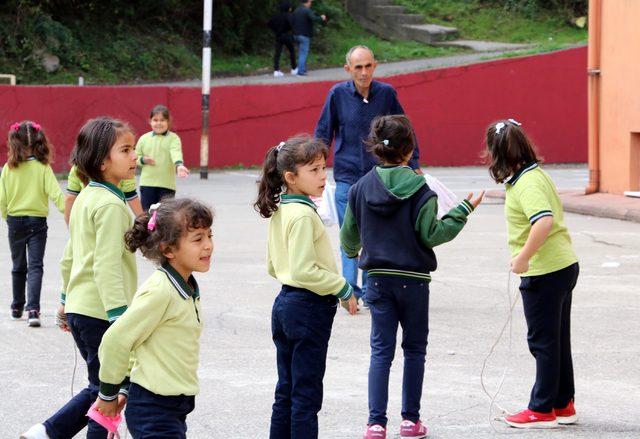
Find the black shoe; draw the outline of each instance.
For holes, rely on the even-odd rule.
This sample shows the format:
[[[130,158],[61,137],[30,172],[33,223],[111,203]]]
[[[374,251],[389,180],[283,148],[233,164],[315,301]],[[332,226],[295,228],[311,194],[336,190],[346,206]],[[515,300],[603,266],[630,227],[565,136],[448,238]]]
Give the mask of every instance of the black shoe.
[[[23,310],[21,309],[12,309],[11,312],[11,317],[13,320],[17,320],[21,319],[23,314]]]
[[[41,325],[40,318],[40,314],[38,311],[34,310],[30,310],[28,313],[28,326],[31,327],[40,327]]]

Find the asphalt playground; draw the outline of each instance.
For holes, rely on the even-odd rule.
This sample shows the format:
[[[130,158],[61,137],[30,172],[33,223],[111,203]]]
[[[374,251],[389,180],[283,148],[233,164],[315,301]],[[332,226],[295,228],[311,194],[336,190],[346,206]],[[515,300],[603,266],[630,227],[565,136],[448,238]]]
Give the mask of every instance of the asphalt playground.
[[[539,438],[640,438],[640,324],[640,228],[638,223],[566,213],[566,220],[580,261],[581,273],[573,298],[572,337],[579,424],[550,431],[518,431],[489,420],[499,413],[482,390],[480,375],[486,357],[508,318],[509,300],[516,300],[518,279],[508,274],[509,259],[502,201],[488,198],[473,214],[458,239],[435,249],[440,263],[430,287],[430,330],[422,406],[422,420],[429,426],[431,438],[486,438],[500,436]],[[201,391],[196,400],[196,410],[188,417],[189,438],[267,438],[271,405],[276,378],[275,353],[270,330],[271,306],[279,284],[268,276],[265,263],[267,222],[252,210],[257,170],[224,170],[212,172],[205,182],[194,175],[179,183],[178,195],[199,198],[215,208],[214,237],[215,249],[211,272],[197,275],[201,287],[205,326],[202,338],[200,371]],[[0,245],[0,292],[5,312],[0,314],[0,438],[15,438],[32,424],[43,421],[84,385],[87,377],[80,356],[73,384],[74,344],[71,337],[55,328],[53,316],[61,284],[58,266],[68,234],[61,214],[51,211],[42,298],[43,328],[28,328],[25,320],[13,322],[8,314],[11,294],[10,256],[6,237]],[[340,309],[334,323],[328,356],[323,409],[320,414],[320,437],[329,439],[360,438],[367,420],[367,380],[370,320],[365,308],[354,318]],[[514,307],[511,338],[507,330],[486,364],[485,381],[489,391],[494,393],[504,375],[504,382],[496,404],[513,411],[525,407],[534,377],[534,362],[526,346],[526,328],[520,301]],[[426,168],[459,196],[482,189],[496,189],[483,168]],[[391,373],[388,438],[399,438],[402,354],[399,346]],[[584,166],[546,167],[560,189],[580,189],[586,185],[588,172]],[[155,269],[150,263],[139,257],[139,278],[141,282]],[[338,258],[338,228],[334,226],[328,229]],[[6,222],[0,222],[0,235],[7,236]]]

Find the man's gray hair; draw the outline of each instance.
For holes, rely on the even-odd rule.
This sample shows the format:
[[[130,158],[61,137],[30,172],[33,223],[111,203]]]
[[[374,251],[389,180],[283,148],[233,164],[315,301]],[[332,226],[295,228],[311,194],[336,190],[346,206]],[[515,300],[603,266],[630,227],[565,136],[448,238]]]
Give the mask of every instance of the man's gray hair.
[[[352,54],[358,49],[362,49],[370,52],[371,56],[375,59],[374,53],[371,49],[364,45],[357,45],[350,48],[345,57],[347,65],[350,65],[350,59]]]

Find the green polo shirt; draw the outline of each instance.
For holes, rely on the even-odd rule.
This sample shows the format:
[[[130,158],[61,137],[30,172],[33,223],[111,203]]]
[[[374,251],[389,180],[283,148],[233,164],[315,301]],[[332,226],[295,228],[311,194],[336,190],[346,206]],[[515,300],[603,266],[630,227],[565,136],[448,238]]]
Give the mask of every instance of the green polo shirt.
[[[66,191],[68,194],[77,196],[84,187],[84,185],[78,175],[76,166],[74,164],[69,172]],[[134,179],[122,180],[117,187],[124,193],[126,201],[130,201],[138,197],[135,177]]]
[[[168,131],[164,134],[157,134],[152,131],[141,136],[138,141],[136,147],[136,153],[138,157],[138,164],[141,168],[140,186],[148,186],[165,188],[175,190],[176,188],[176,166],[183,163],[183,157],[180,137],[173,132]],[[143,158],[145,156],[151,157],[155,161],[154,165],[145,164]]]
[[[0,175],[0,213],[5,220],[9,216],[24,216],[47,217],[49,212],[49,198],[53,201],[60,212],[64,212],[64,197],[57,180],[50,165],[41,163],[32,156],[27,160],[12,168],[5,164]]]
[[[325,227],[316,211],[316,206],[310,198],[300,195],[282,195],[280,206],[270,219],[268,235],[268,273],[285,285],[307,289],[319,295],[334,295],[343,300],[348,300],[353,293],[353,289],[349,284],[339,273],[335,262],[332,248]]]
[[[76,313],[112,322],[125,311],[135,292],[137,284],[137,273],[135,255],[125,247],[124,234],[132,226],[132,219],[126,206],[123,193],[114,185],[104,182],[92,182],[78,195],[71,212],[69,226],[70,234],[61,263],[63,283],[62,301],[65,305],[65,313]]]
[[[131,354],[134,358],[129,380],[154,393],[167,396],[182,395],[196,395],[200,389],[197,373],[199,362],[200,335],[203,327],[198,284],[191,275],[187,283],[174,268],[167,263],[161,267],[138,289],[128,310],[104,334],[99,350],[100,368],[100,398],[107,400],[116,399],[121,383],[125,382],[128,374]]]
[[[518,255],[527,241],[532,225],[541,218],[548,216],[553,217],[553,224],[550,232],[545,241],[529,261],[529,271],[520,275],[526,277],[546,274],[560,270],[578,261],[573,249],[571,239],[564,222],[562,205],[554,184],[547,173],[542,170],[537,163],[532,163],[521,168],[505,185],[506,190],[505,213],[507,224],[509,245],[512,257]]]

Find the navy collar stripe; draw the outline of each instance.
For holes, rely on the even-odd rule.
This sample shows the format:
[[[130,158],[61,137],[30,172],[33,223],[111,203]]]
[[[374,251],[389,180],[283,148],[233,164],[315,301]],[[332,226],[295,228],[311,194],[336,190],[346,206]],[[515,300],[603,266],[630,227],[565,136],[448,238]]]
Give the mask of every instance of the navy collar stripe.
[[[531,164],[526,165],[522,168],[510,179],[505,183],[512,185],[513,186],[519,180],[521,176],[530,171],[538,167],[538,162],[534,162]]]
[[[124,202],[125,201],[125,197],[124,193],[115,186],[113,184],[106,182],[102,182],[90,181],[88,186],[95,187],[99,187],[108,190],[119,198]]]
[[[158,267],[158,270],[162,271],[167,277],[181,297],[186,300],[193,296],[194,299],[199,297],[199,289],[194,277],[192,276],[189,277],[189,283],[185,282],[175,270],[167,263],[162,266]],[[188,284],[193,283],[193,288]]]

